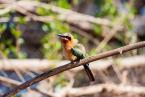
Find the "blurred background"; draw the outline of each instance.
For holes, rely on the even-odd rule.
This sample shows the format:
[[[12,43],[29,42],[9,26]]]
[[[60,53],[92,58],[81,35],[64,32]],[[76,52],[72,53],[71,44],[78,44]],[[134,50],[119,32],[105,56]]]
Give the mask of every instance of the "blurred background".
[[[18,85],[44,72],[57,67],[65,64],[69,62],[62,57],[62,50],[61,45],[57,37],[57,34],[69,32],[76,38],[85,46],[87,52],[87,56],[91,56],[94,55],[130,44],[145,40],[145,0],[0,0],[0,95],[8,91]],[[91,86],[90,83],[82,67],[75,68],[59,74],[34,85],[29,88],[22,91],[15,96],[14,97],[85,97],[145,97],[145,48],[141,48],[116,56],[114,56],[91,63],[90,66],[92,70],[96,80]]]

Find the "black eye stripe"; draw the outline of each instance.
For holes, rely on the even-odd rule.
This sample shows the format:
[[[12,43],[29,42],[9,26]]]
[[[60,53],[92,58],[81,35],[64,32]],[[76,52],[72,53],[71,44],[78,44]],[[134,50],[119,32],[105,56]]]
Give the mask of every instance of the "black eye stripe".
[[[67,36],[64,37],[68,39],[71,40],[71,37]]]

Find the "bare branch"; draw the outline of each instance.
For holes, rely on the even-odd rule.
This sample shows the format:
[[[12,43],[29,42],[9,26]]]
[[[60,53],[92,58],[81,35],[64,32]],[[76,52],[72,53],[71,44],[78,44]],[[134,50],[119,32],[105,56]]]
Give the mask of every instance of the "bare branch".
[[[96,49],[97,52],[100,52],[103,48],[104,50],[104,48],[107,44],[113,37],[114,35],[115,37],[115,34],[121,29],[119,27],[115,26],[111,29],[111,30],[109,34],[104,37],[104,38],[100,43]]]
[[[9,78],[1,76],[0,77],[0,81],[5,82],[3,83],[11,84],[17,86],[23,83],[16,80]],[[29,89],[29,92],[31,90],[37,92],[38,92],[42,94],[47,96],[48,97],[54,97],[54,94],[49,92],[45,92],[37,88],[33,89]]]
[[[60,95],[57,97],[63,97],[67,96],[74,97],[78,96],[87,95],[99,93],[103,91],[104,90],[106,90],[106,92],[115,92],[120,94],[121,93],[130,93],[141,94],[145,94],[145,87],[140,86],[124,85],[108,84],[96,84],[98,85],[88,86],[76,88],[65,88],[61,90],[62,91],[55,93],[57,92],[51,93],[53,94],[42,92],[42,91],[38,89],[34,89],[32,90],[37,91],[43,94],[48,96],[48,95],[53,97],[54,96]],[[16,85],[16,86],[21,84],[21,82],[14,80],[9,78],[3,77],[0,76],[0,80],[5,82],[8,83],[15,85]]]
[[[36,59],[0,59],[0,70],[11,71],[13,71],[15,67],[16,70],[23,71],[37,71],[35,72],[45,71],[52,68],[53,67],[54,67],[53,63],[54,64],[56,65],[54,66],[61,66],[68,63],[70,61],[60,61],[43,59],[44,60]],[[90,63],[90,68],[94,70],[95,71],[99,70],[99,71],[107,69],[107,68],[112,65],[110,64],[117,64],[117,67],[118,65],[120,69],[129,68],[140,66],[141,66],[145,65],[145,60],[144,62],[145,56],[135,56],[123,58],[111,59],[105,60],[101,60],[95,61]],[[75,71],[76,72],[81,70],[84,68],[79,67],[77,68],[71,69],[71,71]],[[115,63],[114,62],[115,59]]]
[[[66,89],[66,95],[72,96],[73,97],[85,95],[94,94],[102,92],[104,90],[108,91],[106,92],[110,92],[113,91],[111,92],[122,93],[132,93],[141,94],[145,94],[145,87],[136,86],[132,86],[124,85],[126,86],[122,85],[108,84],[101,84],[99,85],[89,86],[78,88],[73,88],[67,91]]]
[[[16,85],[17,86],[21,84],[21,82],[11,79],[6,77],[0,76],[0,81],[2,81],[6,83],[11,83],[9,84]]]
[[[143,94],[144,96],[145,92],[145,87],[141,86],[124,85],[113,84],[106,83],[108,84],[100,84],[88,86],[76,88],[65,88],[60,91],[60,92],[55,93],[55,97],[76,97],[86,95],[88,95],[100,93],[105,90],[105,92],[111,92],[120,94],[123,93],[128,93]]]
[[[46,4],[41,2],[42,3],[35,1],[26,1],[22,0],[20,1],[16,1],[12,3],[7,1],[1,0],[0,1],[1,3],[6,4],[8,5],[5,7],[9,7],[4,9],[5,10],[0,10],[1,13],[8,12],[13,9],[14,9],[21,13],[31,16],[33,14],[26,13],[29,11],[34,11],[35,7],[42,7],[46,9],[51,10],[54,12],[59,14],[58,18],[61,20],[71,23],[79,25],[81,27],[83,27],[84,25],[82,26],[82,24],[86,24],[87,21],[87,25],[89,23],[99,24],[103,25],[112,26],[112,25],[111,21],[110,21],[106,19],[99,18],[95,18],[95,17],[83,14],[78,13],[73,11],[58,7],[57,7],[53,5]],[[37,20],[37,17],[35,17],[35,20]],[[47,19],[48,21],[47,17],[45,20]],[[25,6],[26,5],[28,6]],[[21,9],[18,9],[19,8]],[[7,9],[9,10],[6,10]]]

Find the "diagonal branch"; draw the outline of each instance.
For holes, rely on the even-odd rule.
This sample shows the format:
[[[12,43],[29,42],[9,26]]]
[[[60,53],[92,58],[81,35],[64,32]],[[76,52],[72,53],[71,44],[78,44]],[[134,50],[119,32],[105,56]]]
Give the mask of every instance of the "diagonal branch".
[[[54,60],[53,61],[45,59],[41,60],[43,59],[9,59],[3,60],[5,59],[0,59],[0,72],[1,70],[8,71],[14,71],[14,68],[19,71],[29,71],[40,72],[50,70],[53,66],[54,68],[53,64],[55,64],[55,66],[61,66],[69,62],[69,61],[64,60],[60,61]],[[113,64],[114,66],[116,63],[119,67],[119,69],[131,68],[141,66],[142,68],[145,64],[145,60],[144,62],[145,56],[145,55],[140,55],[136,56],[132,56],[124,58],[118,58],[105,60],[101,60],[90,63],[90,68],[94,70],[95,71],[99,71],[97,70],[101,71],[106,69],[112,65]],[[71,69],[71,71],[76,72],[77,72],[83,69],[83,68],[80,67],[80,68]],[[93,65],[94,64],[96,65]]]
[[[10,91],[4,94],[2,97],[12,97],[10,96],[14,95],[20,91],[30,86],[43,80],[47,78],[55,75],[70,69],[86,64],[91,62],[96,61],[100,59],[101,59],[111,56],[121,54],[123,53],[131,50],[140,48],[145,47],[145,41],[141,41],[143,42],[139,42],[134,44],[129,45],[116,49],[109,51],[93,56],[86,58],[78,62],[73,63],[69,63],[65,65],[55,68],[44,73],[35,77],[36,78],[31,79],[20,85],[16,87]]]
[[[48,10],[50,10],[55,13],[58,13],[59,14],[58,19],[60,19],[60,20],[68,22],[68,23],[79,24],[79,26],[82,26],[82,21],[83,23],[87,22],[87,24],[90,23],[104,25],[108,26],[112,26],[112,22],[110,20],[101,18],[97,18],[92,16],[79,13],[77,13],[77,12],[62,8],[49,4],[42,3],[42,2],[23,0],[17,1],[13,1],[9,2],[9,0],[0,0],[0,3],[7,5],[5,6],[6,8],[2,10],[0,10],[0,14],[3,15],[1,14],[7,13],[12,10],[15,10],[21,13],[25,13],[25,14],[27,13],[27,15],[31,16],[33,14],[28,14],[27,12],[28,12],[34,12],[34,9],[39,6],[40,7],[42,7]],[[37,17],[35,17],[35,20],[37,20]],[[45,19],[47,19],[46,17]],[[19,8],[21,9],[18,9]],[[43,20],[44,22],[44,19]]]
[[[23,84],[21,82],[7,77],[0,76],[0,81],[5,82],[3,83],[10,84],[16,86],[21,85],[19,84]],[[29,88],[29,92],[31,90],[37,92],[38,92],[46,96],[47,97],[54,97],[54,94],[49,92],[47,92],[47,93],[37,88],[32,88],[34,89]]]

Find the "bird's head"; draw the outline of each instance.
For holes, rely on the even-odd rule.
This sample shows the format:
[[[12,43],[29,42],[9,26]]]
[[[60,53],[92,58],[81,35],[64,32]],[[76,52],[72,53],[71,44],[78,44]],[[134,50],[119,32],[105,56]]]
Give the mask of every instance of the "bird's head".
[[[72,35],[69,33],[65,33],[63,34],[59,34],[57,35],[59,38],[61,42],[64,47],[70,47],[70,48],[77,44],[78,42],[78,40],[76,39],[74,39],[73,35]]]
[[[73,42],[73,38],[74,39],[72,35],[69,33],[65,33],[63,34],[59,34],[57,35],[61,41],[62,43],[66,43]]]

